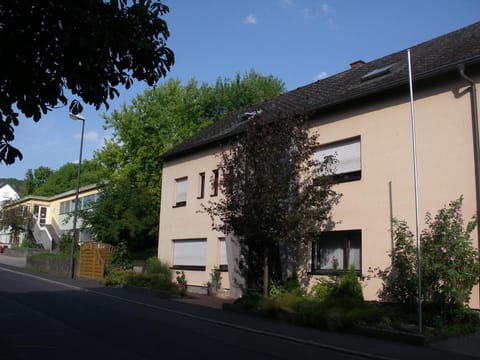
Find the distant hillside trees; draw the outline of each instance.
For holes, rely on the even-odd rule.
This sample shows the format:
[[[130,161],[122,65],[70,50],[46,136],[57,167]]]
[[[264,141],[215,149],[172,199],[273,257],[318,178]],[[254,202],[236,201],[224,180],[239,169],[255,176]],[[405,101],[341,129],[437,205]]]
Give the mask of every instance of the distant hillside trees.
[[[55,171],[47,167],[42,166],[36,169],[29,169],[26,174],[23,185],[22,195],[52,196],[63,192],[71,190],[76,188],[78,165],[74,163],[67,163]],[[99,183],[106,179],[108,175],[107,171],[99,162],[92,160],[84,160],[81,166],[81,178],[80,185],[82,186]]]

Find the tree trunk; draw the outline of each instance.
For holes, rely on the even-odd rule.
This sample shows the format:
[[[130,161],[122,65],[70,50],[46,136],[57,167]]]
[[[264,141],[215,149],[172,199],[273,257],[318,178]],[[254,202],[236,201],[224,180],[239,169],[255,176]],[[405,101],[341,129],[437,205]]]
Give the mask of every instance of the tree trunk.
[[[269,262],[268,249],[265,249],[264,252],[264,262],[263,266],[264,270],[263,281],[263,295],[266,297],[268,294],[269,274]]]

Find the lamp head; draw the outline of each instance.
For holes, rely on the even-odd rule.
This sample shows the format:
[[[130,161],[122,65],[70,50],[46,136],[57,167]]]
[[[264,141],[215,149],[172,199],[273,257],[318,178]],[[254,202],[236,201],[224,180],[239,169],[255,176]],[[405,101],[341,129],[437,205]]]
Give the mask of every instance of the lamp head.
[[[79,120],[84,121],[86,120],[86,118],[79,114],[75,114],[71,113],[69,115],[71,119],[75,120]]]

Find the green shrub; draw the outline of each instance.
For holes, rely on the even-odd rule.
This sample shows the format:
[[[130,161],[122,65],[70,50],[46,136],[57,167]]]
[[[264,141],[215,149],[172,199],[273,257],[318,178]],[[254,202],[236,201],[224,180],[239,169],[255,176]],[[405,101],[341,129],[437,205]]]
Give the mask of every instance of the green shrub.
[[[181,294],[186,294],[187,288],[187,283],[186,276],[184,271],[176,271],[176,286],[180,293]]]
[[[150,248],[144,248],[136,250],[131,252],[131,257],[133,261],[143,261],[149,258],[153,257],[157,257],[158,252],[158,248],[156,247],[152,247]]]
[[[213,287],[217,289],[220,289],[221,287],[222,277],[220,269],[214,267],[211,271],[210,274],[210,280],[208,284]]]
[[[272,280],[269,285],[269,297],[275,297],[286,293],[293,294],[300,297],[303,296],[303,291],[296,272],[293,272],[292,275],[287,278],[283,283],[283,284],[279,281]]]
[[[296,321],[300,324],[313,327],[324,328],[326,327],[326,314],[328,313],[328,309],[323,302],[313,299],[300,304],[299,305],[296,310]]]
[[[353,268],[341,275],[333,277],[327,280],[326,279],[322,280],[317,284],[313,286],[310,295],[310,297],[321,302],[328,302],[334,304],[342,304],[346,307],[352,306],[357,303],[363,301],[363,294],[361,285],[358,276]]]
[[[130,277],[132,277],[136,274],[131,270],[125,270],[117,268],[118,269],[111,269],[108,273],[104,280],[105,285],[110,286],[123,286],[127,284]]]
[[[434,219],[427,213],[425,221],[428,227],[421,233],[422,253],[422,291],[423,301],[445,305],[441,311],[447,316],[448,307],[452,306],[455,310],[468,302],[472,288],[478,281],[480,273],[479,251],[473,247],[471,234],[476,225],[476,219],[472,219],[466,226],[464,231],[464,226],[461,209],[463,198],[459,199],[450,203],[448,207],[439,210]]]
[[[131,270],[125,270],[117,268],[110,271],[105,278],[104,283],[108,286],[121,286],[128,285],[147,288],[163,290],[171,292],[175,292],[176,288],[175,284],[171,280],[171,278],[166,276],[163,274],[156,274],[136,273]]]
[[[241,298],[237,299],[234,303],[242,308],[246,310],[252,310],[256,308],[261,298],[258,294],[249,292],[249,293],[244,294]]]
[[[168,264],[163,263],[156,257],[151,257],[146,260],[145,265],[145,272],[148,274],[162,274],[166,276],[167,278],[171,278],[172,274],[172,272]]]
[[[420,238],[422,249],[422,300],[425,307],[429,309],[433,319],[437,316],[442,316],[444,323],[450,322],[463,308],[468,302],[473,287],[478,281],[480,274],[480,268],[479,251],[472,246],[471,234],[476,225],[475,217],[464,226],[461,209],[463,197],[453,201],[448,206],[440,209],[434,217],[427,213],[425,220],[427,227],[421,234]],[[416,249],[413,243],[413,234],[408,228],[405,222],[397,222],[395,232],[395,246],[392,265],[391,269],[378,272],[384,283],[381,298],[409,304],[418,302],[417,288]]]
[[[357,275],[355,269],[351,268],[348,272],[341,276],[336,284],[334,285],[329,297],[333,301],[338,301],[338,299],[348,299],[354,301],[363,301],[363,295],[362,288]]]
[[[390,255],[392,258],[392,264],[390,268],[386,270],[377,272],[379,276],[383,281],[382,288],[379,293],[380,299],[390,302],[398,302],[404,304],[413,304],[417,303],[417,288],[418,280],[416,268],[416,264],[417,260],[414,234],[410,231],[406,222],[395,220],[393,224],[394,226],[393,234],[394,240],[394,250]]]
[[[312,292],[311,290],[310,296],[319,301],[324,301],[329,298],[333,290],[336,285],[336,283],[331,281],[323,280],[317,284],[312,287]]]
[[[170,277],[166,276],[163,274],[134,273],[133,276],[127,276],[127,284],[130,285],[140,287],[163,290],[168,291],[175,291],[177,286],[172,282]]]
[[[304,297],[297,294],[285,292],[274,297],[265,297],[260,300],[257,305],[256,308],[258,311],[267,315],[275,317],[281,317],[285,314],[293,314],[296,312],[296,308],[303,302],[306,301]]]
[[[68,255],[63,253],[59,253],[41,252],[43,253],[34,254],[31,256],[38,257],[42,257],[59,258],[69,258],[69,253]]]
[[[113,251],[112,256],[110,260],[109,266],[109,270],[118,268],[123,269],[131,269],[133,266],[129,251],[127,245],[126,241],[120,241]]]
[[[29,249],[34,247],[34,245],[33,241],[29,238],[24,238],[22,241],[20,248],[23,249]]]

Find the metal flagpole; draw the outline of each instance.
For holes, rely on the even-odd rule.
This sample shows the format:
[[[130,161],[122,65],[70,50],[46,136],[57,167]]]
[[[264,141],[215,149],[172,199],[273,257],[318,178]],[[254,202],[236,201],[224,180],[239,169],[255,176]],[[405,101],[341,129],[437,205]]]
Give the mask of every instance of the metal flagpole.
[[[416,228],[417,263],[418,291],[418,325],[419,333],[422,333],[422,294],[421,271],[421,259],[420,236],[419,226],[418,195],[418,187],[417,164],[416,141],[415,118],[413,94],[413,82],[411,60],[410,49],[407,50],[409,77],[410,101],[411,121],[413,156],[414,178],[415,206]]]

